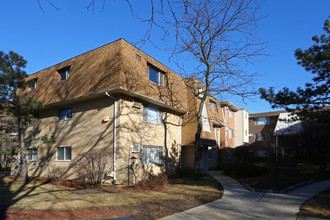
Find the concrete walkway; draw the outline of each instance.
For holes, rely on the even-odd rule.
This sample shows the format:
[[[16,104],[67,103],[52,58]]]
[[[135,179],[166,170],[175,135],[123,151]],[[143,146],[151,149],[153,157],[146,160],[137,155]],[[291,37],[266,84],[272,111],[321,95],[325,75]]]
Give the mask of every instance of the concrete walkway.
[[[285,194],[265,193],[247,191],[240,183],[233,179],[224,175],[219,171],[208,172],[224,186],[224,194],[222,198],[213,202],[200,206],[163,218],[161,220],[187,219],[191,220],[208,219],[277,219],[297,219],[296,212],[297,214],[302,203],[314,195],[330,187],[330,181],[325,181],[308,185],[289,192]],[[309,218],[301,218],[305,220]]]

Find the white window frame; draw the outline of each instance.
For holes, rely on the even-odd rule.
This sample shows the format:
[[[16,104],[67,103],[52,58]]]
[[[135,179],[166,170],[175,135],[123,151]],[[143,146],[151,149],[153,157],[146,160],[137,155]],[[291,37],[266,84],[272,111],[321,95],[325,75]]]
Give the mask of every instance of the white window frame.
[[[63,81],[68,80],[70,72],[70,66],[63,68],[59,70],[57,70],[57,71],[59,75],[58,82],[59,82]],[[62,80],[61,75],[64,74],[64,78]]]
[[[159,70],[155,67],[151,65],[148,65],[148,68],[149,80],[157,84],[158,85],[163,86],[164,88],[164,84],[165,74],[161,71]],[[152,70],[156,72],[157,76],[157,82],[154,81],[150,79],[150,70]]]
[[[150,107],[147,105],[143,105],[143,121],[146,122],[158,125],[162,125],[163,123],[163,112],[155,108]],[[151,118],[152,113],[150,112],[156,113],[156,117],[155,119]]]
[[[163,162],[163,147],[161,146],[154,146],[147,145],[143,146],[143,155],[142,160],[143,164],[148,165],[153,165],[151,164],[157,165],[161,165]]]
[[[71,161],[72,159],[72,147],[57,147],[56,152],[56,161]],[[63,159],[59,159],[59,149],[63,149]],[[67,151],[70,151],[70,157],[68,160],[67,155]]]
[[[71,120],[73,117],[73,112],[72,108],[67,108],[63,109],[60,109],[58,115],[58,120],[60,121],[64,121]],[[61,112],[65,112],[64,118],[61,117]],[[68,116],[70,115],[68,111],[71,111],[71,117]]]
[[[26,157],[27,161],[38,161],[38,148],[29,148],[28,150],[27,148],[27,153]]]
[[[131,152],[134,153],[139,153],[140,151],[140,145],[132,145],[131,148]]]

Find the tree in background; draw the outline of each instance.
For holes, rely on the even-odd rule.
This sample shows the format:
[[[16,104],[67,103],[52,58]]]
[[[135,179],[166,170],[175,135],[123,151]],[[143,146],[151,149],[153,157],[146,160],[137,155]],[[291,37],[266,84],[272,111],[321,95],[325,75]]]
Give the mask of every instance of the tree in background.
[[[0,76],[1,88],[0,95],[1,103],[0,108],[2,115],[6,115],[6,117],[11,118],[14,122],[14,126],[12,130],[16,131],[18,135],[19,166],[23,181],[26,183],[28,180],[27,163],[26,165],[25,142],[26,144],[25,136],[28,125],[33,119],[37,114],[42,104],[39,102],[35,101],[30,97],[25,95],[24,90],[33,82],[26,82],[25,78],[28,76],[24,70],[23,70],[26,66],[27,61],[23,57],[12,51],[6,54],[0,50]]]
[[[330,104],[330,27],[330,23],[328,19],[324,23],[324,30],[326,33],[320,36],[315,36],[311,39],[315,42],[311,47],[306,50],[297,49],[295,52],[295,56],[298,60],[298,64],[304,67],[306,71],[310,71],[315,75],[311,82],[305,84],[305,88],[298,87],[295,92],[285,87],[277,93],[275,93],[272,87],[268,89],[260,88],[261,98],[269,102],[273,108],[285,108],[287,111],[296,113],[300,119],[317,119],[323,122],[330,122],[330,109],[322,108]]]
[[[251,62],[258,56],[262,54],[265,44],[259,41],[256,37],[256,33],[257,23],[261,18],[257,1],[245,0],[211,0],[193,1],[175,1],[180,3],[183,10],[179,11],[172,11],[176,18],[172,24],[176,30],[176,54],[185,54],[193,60],[194,70],[185,76],[198,79],[203,84],[203,88],[198,84],[191,84],[187,79],[187,85],[191,88],[195,95],[199,100],[199,105],[197,113],[197,130],[195,134],[195,172],[199,173],[200,167],[200,156],[201,134],[203,127],[203,117],[202,113],[203,109],[206,104],[206,99],[210,96],[221,97],[225,94],[239,95],[244,98],[254,93],[251,87],[256,75],[245,71],[242,67]]]

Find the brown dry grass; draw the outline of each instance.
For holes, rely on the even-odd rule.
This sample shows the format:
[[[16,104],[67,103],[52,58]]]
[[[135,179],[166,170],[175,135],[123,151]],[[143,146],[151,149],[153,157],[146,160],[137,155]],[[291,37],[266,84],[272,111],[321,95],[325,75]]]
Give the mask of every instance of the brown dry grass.
[[[170,180],[166,188],[161,190],[145,192],[123,187],[116,190],[110,187],[102,187],[98,189],[84,189],[78,190],[68,187],[50,184],[44,184],[38,181],[28,184],[18,193],[18,189],[23,185],[19,182],[13,184],[13,179],[3,178],[0,187],[0,207],[9,207],[6,213],[11,210],[18,217],[20,212],[32,211],[41,213],[46,211],[71,212],[77,210],[90,210],[101,209],[122,210],[123,214],[131,213],[143,219],[152,219],[164,216],[215,200],[221,198],[223,191],[215,179],[206,175],[197,180],[192,178],[178,179]]]
[[[299,215],[303,215],[319,217],[323,218],[330,219],[330,189],[328,189],[318,194],[306,202],[304,204],[300,209]]]

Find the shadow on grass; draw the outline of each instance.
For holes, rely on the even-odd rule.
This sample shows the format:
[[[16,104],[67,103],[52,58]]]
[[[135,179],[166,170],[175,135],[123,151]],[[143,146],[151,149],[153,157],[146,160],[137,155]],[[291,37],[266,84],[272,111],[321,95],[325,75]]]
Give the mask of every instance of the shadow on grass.
[[[1,177],[0,180],[0,210],[0,219],[6,219],[6,213],[9,207],[26,197],[27,197],[39,187],[47,183],[45,182],[40,182],[38,183],[32,179],[29,179],[27,183],[25,184],[21,183],[17,190],[11,190],[16,181],[19,181],[19,178],[15,177],[10,181],[4,181],[4,177]],[[33,183],[32,185],[30,184]],[[29,186],[28,188],[26,187]]]

